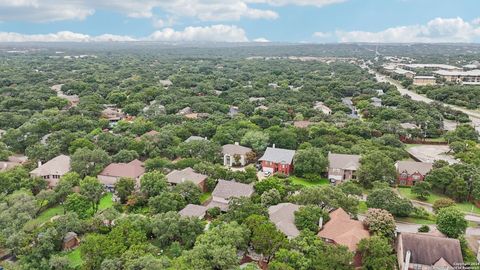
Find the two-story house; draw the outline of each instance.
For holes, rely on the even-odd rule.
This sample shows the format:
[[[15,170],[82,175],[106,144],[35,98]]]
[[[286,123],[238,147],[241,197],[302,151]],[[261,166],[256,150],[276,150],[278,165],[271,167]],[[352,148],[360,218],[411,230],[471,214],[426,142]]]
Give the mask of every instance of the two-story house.
[[[398,183],[400,185],[409,186],[413,186],[417,182],[423,181],[426,175],[431,171],[433,167],[433,163],[422,162],[410,161],[398,161],[395,165],[397,171]]]
[[[268,147],[265,152],[263,156],[258,160],[261,161],[262,169],[263,173],[269,173],[273,174],[278,172],[283,174],[288,175],[293,172],[294,167],[293,166],[293,160],[295,155],[295,151],[286,149],[279,148],[275,148],[274,144],[273,147]]]
[[[43,164],[39,161],[38,167],[30,172],[31,177],[40,177],[44,179],[48,182],[48,187],[55,187],[58,183],[61,177],[65,174],[69,172],[71,168],[70,165],[70,157],[65,155],[60,155],[56,157]]]
[[[329,153],[328,156],[329,165],[328,170],[328,178],[331,182],[340,183],[349,180],[356,179],[356,172],[360,165],[360,155],[339,154]]]

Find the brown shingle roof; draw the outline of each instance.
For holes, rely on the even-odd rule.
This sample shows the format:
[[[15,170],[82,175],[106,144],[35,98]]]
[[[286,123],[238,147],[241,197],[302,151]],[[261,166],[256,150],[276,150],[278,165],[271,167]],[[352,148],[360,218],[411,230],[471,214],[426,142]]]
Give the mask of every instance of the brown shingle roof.
[[[452,266],[458,263],[463,263],[463,259],[460,247],[460,243],[458,239],[447,238],[415,233],[401,233],[398,240],[401,241],[403,247],[404,259],[407,251],[411,251],[410,263],[429,265],[433,265],[437,263],[441,263],[442,258]]]
[[[192,168],[188,167],[184,169],[179,171],[180,170],[175,170],[166,175],[167,181],[170,183],[174,184],[178,184],[182,183],[186,181],[190,181],[197,185],[204,181],[209,176],[198,173],[196,173]]]
[[[324,225],[322,229],[318,234],[319,237],[332,240],[338,244],[347,246],[350,251],[356,251],[357,245],[361,239],[370,237],[369,230],[366,230],[362,222],[357,220],[353,220],[342,208],[338,208],[330,213],[330,220]]]
[[[144,166],[143,168],[143,163],[137,159],[134,160],[128,163],[112,163],[105,168],[99,175],[105,176],[120,177],[128,177],[134,179],[138,178],[139,177],[144,174],[145,170]]]

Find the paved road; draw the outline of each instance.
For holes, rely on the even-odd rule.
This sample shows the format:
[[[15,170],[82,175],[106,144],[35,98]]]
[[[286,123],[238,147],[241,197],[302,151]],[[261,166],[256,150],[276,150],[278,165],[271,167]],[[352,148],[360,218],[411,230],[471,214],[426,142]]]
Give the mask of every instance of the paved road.
[[[431,103],[435,101],[427,97],[414,92],[405,88],[397,81],[391,78],[377,72],[374,73],[378,82],[386,82],[396,86],[398,90],[402,95],[406,95],[410,96],[413,100],[426,102],[427,103]],[[462,112],[468,115],[470,119],[478,131],[480,127],[480,112],[471,110],[453,105],[440,102],[445,106]]]
[[[418,232],[418,228],[422,225],[417,224],[400,222],[396,222],[397,230],[399,232],[405,232],[414,233]],[[480,236],[480,228],[474,227],[468,227],[466,231],[466,235],[469,236]],[[427,225],[430,227],[430,231],[436,229],[436,225]]]
[[[433,212],[433,209],[431,204],[426,203],[413,200],[411,200],[412,204],[415,206],[421,207],[425,209],[430,212]],[[480,216],[472,214],[466,214],[465,217],[466,220],[480,224]]]

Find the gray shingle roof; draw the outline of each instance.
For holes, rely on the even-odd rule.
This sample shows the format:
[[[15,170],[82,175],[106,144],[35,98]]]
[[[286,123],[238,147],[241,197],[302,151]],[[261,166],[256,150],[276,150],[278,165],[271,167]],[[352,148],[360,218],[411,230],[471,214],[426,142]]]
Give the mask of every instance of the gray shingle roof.
[[[195,136],[191,136],[184,141],[186,142],[196,141],[200,141],[204,140],[208,141],[205,137]]]
[[[276,163],[289,164],[293,163],[294,154],[295,156],[295,151],[293,150],[284,149],[278,148],[274,148],[268,147],[265,152],[263,156],[258,160],[263,161],[268,161]]]
[[[294,212],[298,211],[301,206],[295,204],[289,203],[280,203],[280,204],[269,207],[268,211],[271,222],[274,223],[278,230],[279,230],[289,237],[297,237],[300,233],[295,224],[295,219]]]
[[[241,146],[237,144],[227,144],[223,146],[222,147],[222,154],[234,155],[236,154],[240,155],[244,155],[252,151],[252,149],[247,147]]]
[[[410,262],[413,263],[427,265],[433,265],[442,258],[452,266],[456,263],[463,263],[463,258],[461,252],[459,239],[454,239],[414,233],[401,233],[400,236],[403,247],[404,258],[407,251],[411,251],[411,258]]]
[[[397,170],[399,173],[406,172],[409,174],[412,174],[417,172],[423,175],[425,175],[432,170],[433,166],[433,163],[420,162],[412,161],[398,161],[396,164]]]
[[[183,217],[194,217],[203,218],[206,212],[207,208],[207,207],[200,205],[188,204],[186,207],[179,211],[179,215]]]
[[[195,172],[192,168],[188,167],[184,169],[179,171],[180,170],[175,170],[166,175],[167,180],[169,183],[178,184],[182,183],[186,181],[190,181],[196,184],[198,184],[205,180],[208,176],[206,175],[200,174]]]
[[[329,164],[329,168],[339,169],[350,170],[357,170],[360,164],[360,157],[359,155],[337,154],[329,153],[328,156]]]
[[[254,190],[252,185],[245,184],[232,181],[220,180],[219,180],[212,194],[213,197],[217,197],[225,199],[228,199],[233,197],[237,198],[242,197],[249,197],[253,194]]]

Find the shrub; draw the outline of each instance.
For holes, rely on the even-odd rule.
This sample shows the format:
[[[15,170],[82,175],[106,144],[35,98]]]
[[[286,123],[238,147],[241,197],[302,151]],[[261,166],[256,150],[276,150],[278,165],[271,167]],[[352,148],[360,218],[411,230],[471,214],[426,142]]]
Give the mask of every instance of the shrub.
[[[218,207],[212,207],[214,208],[209,208],[206,212],[208,216],[208,217],[213,218],[214,218],[218,217],[221,213],[221,209]]]
[[[433,205],[433,207],[432,207],[434,212],[437,213],[440,209],[448,207],[455,205],[455,203],[452,199],[446,198],[442,198],[437,200],[436,200]]]
[[[430,227],[427,225],[423,225],[418,228],[418,232],[422,233],[426,233],[430,231]]]

